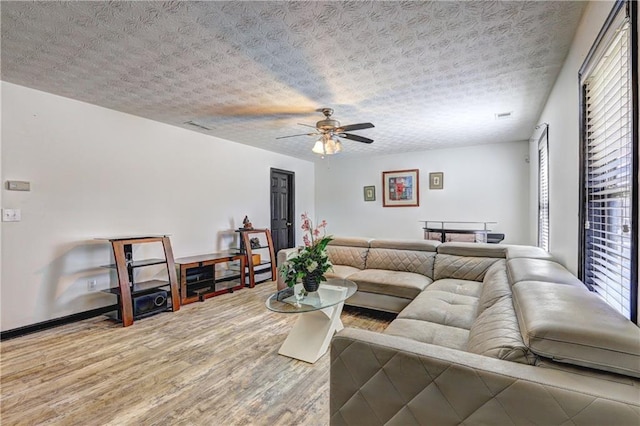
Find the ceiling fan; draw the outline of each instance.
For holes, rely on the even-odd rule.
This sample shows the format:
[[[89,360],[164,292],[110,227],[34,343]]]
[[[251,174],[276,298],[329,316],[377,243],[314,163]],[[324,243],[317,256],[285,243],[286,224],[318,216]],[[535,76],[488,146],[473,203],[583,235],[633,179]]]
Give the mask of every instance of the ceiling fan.
[[[323,155],[330,155],[339,153],[342,149],[342,144],[338,138],[342,138],[359,142],[370,144],[374,141],[368,138],[346,132],[350,131],[366,129],[375,127],[372,123],[361,123],[343,126],[340,125],[340,122],[331,117],[334,111],[330,108],[321,108],[316,110],[323,113],[325,118],[317,122],[315,126],[316,132],[279,137],[275,139],[279,139],[301,136],[312,136],[321,135],[320,139],[316,142],[312,150],[315,153]],[[315,127],[310,125],[301,124],[302,126]]]

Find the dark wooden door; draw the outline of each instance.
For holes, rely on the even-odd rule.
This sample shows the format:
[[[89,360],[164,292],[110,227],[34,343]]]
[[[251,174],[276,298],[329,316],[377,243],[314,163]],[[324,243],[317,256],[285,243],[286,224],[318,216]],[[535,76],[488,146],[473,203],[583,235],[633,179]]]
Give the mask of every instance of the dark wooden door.
[[[294,225],[295,221],[294,200],[294,185],[295,175],[293,172],[271,168],[271,233],[276,254],[280,249],[293,247],[295,244]]]

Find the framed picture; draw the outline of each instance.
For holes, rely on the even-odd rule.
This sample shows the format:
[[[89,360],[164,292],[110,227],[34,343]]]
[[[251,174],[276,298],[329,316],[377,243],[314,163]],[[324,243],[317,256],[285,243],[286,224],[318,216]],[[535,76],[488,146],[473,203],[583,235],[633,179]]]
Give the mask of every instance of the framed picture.
[[[375,201],[375,186],[365,186],[364,189],[364,201]]]
[[[433,190],[436,189],[443,189],[443,172],[434,172],[429,174],[429,189]]]
[[[383,207],[406,207],[419,206],[419,169],[409,169],[411,170],[388,171],[382,173],[383,183]]]

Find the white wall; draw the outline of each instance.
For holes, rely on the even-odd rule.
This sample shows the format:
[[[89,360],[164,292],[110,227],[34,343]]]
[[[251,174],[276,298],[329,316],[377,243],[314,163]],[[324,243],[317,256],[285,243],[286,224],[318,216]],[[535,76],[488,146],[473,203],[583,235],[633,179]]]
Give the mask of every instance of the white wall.
[[[579,180],[579,86],[578,72],[615,2],[589,2],[584,13],[567,58],[540,117],[539,123],[545,122],[549,124],[549,155],[550,167],[549,171],[550,213],[550,252],[576,275],[578,262]],[[531,193],[537,195],[537,137],[531,143]],[[533,195],[530,210],[531,217],[535,222],[537,215],[537,196]],[[534,224],[530,231],[535,242],[537,229]]]
[[[530,244],[528,207],[529,203],[529,168],[526,160],[528,153],[528,143],[524,141],[453,149],[444,149],[367,158],[356,161],[329,156],[321,163],[316,164],[316,211],[318,220],[325,219],[329,222],[328,231],[332,235],[388,238],[423,238],[421,220],[473,221],[497,221],[494,231],[506,233],[505,243]],[[420,169],[420,207],[382,207],[382,171]],[[429,190],[428,180],[430,172],[444,172],[444,190]],[[363,186],[376,185],[376,202],[366,202],[363,199]]]
[[[271,167],[294,171],[296,179],[296,211],[314,211],[314,164],[304,161],[19,86],[2,82],[2,180],[25,180],[31,182],[31,192],[2,191],[2,208],[21,208],[22,222],[2,223],[1,328],[7,330],[114,303],[114,298],[98,291],[89,291],[87,280],[98,279],[98,289],[108,287],[113,278],[107,270],[98,266],[111,262],[111,246],[93,238],[133,234],[170,233],[175,257],[208,253],[229,247],[234,237],[232,230],[240,225],[244,215],[248,215],[255,227],[268,227],[270,218],[269,174]]]

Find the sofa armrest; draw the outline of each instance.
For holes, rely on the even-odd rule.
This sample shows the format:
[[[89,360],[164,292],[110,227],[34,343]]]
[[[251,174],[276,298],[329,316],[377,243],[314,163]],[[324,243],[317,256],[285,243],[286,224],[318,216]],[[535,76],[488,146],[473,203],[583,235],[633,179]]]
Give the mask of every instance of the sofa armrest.
[[[285,248],[287,249],[282,249],[278,251],[276,260],[277,270],[277,281],[276,279],[277,286],[277,290],[285,289],[287,286],[282,277],[280,273],[280,266],[286,261],[297,255],[299,248]]]
[[[330,392],[330,425],[359,425],[396,424],[401,425],[438,424],[597,424],[637,425],[640,420],[640,381],[622,376],[616,381],[515,363],[365,330],[345,329],[333,337],[331,349]]]

